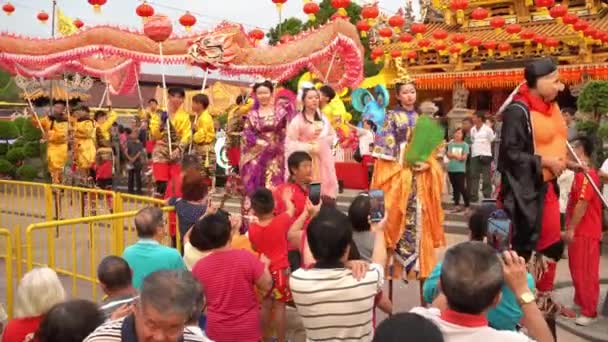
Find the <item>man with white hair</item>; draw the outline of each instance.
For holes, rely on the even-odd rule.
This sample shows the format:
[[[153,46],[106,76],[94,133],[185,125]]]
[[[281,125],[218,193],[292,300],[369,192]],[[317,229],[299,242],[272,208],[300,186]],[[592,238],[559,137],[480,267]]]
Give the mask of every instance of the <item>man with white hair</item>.
[[[192,318],[197,299],[201,297],[201,286],[189,271],[163,270],[151,274],[144,279],[139,300],[133,308],[133,313],[126,317],[118,320],[108,322],[98,328],[83,341],[86,342],[141,342],[146,341],[169,342],[203,342],[208,341],[205,337],[198,334],[186,325]]]

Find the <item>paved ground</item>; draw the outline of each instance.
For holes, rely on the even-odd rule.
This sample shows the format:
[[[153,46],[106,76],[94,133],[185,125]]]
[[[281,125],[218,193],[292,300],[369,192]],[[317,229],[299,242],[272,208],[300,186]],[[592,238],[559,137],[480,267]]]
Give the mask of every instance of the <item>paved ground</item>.
[[[43,264],[48,262],[47,246],[49,235],[55,243],[55,264],[68,272],[74,270],[90,279],[80,279],[63,275],[62,280],[69,294],[73,297],[92,299],[100,299],[101,290],[89,281],[95,277],[95,268],[98,261],[104,256],[110,254],[110,246],[105,234],[108,226],[95,224],[91,226],[85,225],[76,225],[60,228],[58,233],[51,229],[50,234],[39,232],[34,235],[33,259]],[[15,232],[18,226],[22,230],[29,224],[43,221],[44,208],[38,203],[32,200],[32,194],[21,195],[22,199],[0,193],[0,202],[2,206],[0,217],[0,227],[6,227]],[[407,311],[419,303],[419,286],[417,282],[405,283],[401,281],[394,283],[394,305],[397,312]],[[589,334],[600,339],[584,339],[572,334],[573,324],[565,323],[567,329],[558,327],[558,340],[575,342],[592,340],[601,341],[608,341],[608,322],[604,317],[602,321],[591,327],[585,329]],[[466,240],[464,218],[452,215],[448,219],[447,240],[449,246]],[[72,196],[71,200],[67,199],[60,204],[62,217],[82,217],[80,198]],[[558,269],[558,282],[570,282],[570,277],[567,262],[560,262]],[[608,280],[608,256],[604,255],[602,259],[602,277]],[[349,200],[356,192],[351,191],[340,198],[339,203],[343,210]],[[571,296],[567,287],[559,291],[560,299],[566,303]],[[0,284],[0,302],[6,303],[6,281]],[[34,215],[28,217],[5,213],[7,212],[22,212],[26,210]],[[6,279],[6,264],[0,261],[0,274]],[[17,264],[13,262],[13,283],[16,287]],[[125,239],[132,242],[135,237],[132,233],[125,232]],[[4,255],[5,241],[0,239],[0,254]],[[236,209],[237,201],[230,201],[228,208]],[[124,220],[124,226],[133,229],[129,220]],[[107,213],[106,209],[98,208],[97,213]],[[606,285],[602,289],[602,296],[606,296]],[[100,207],[105,200],[101,199],[97,201]],[[84,216],[95,214],[87,210]],[[22,270],[27,269],[22,263]],[[136,209],[135,204],[129,208]],[[93,237],[93,246],[90,245]],[[379,318],[384,319],[380,313]]]

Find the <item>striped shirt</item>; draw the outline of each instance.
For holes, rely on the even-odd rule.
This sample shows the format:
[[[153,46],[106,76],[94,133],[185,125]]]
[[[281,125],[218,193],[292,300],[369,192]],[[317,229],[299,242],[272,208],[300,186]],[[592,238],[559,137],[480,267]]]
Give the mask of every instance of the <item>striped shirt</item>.
[[[133,316],[128,316],[128,317],[113,321],[109,321],[100,326],[82,342],[114,342],[112,341],[121,342],[137,342],[137,338],[133,322],[129,323],[130,322],[125,323],[126,318],[127,319],[133,320]],[[195,331],[191,331],[189,327],[184,327],[183,339],[178,340],[185,342],[205,342],[210,341],[203,336],[198,336]],[[124,328],[123,325],[127,325]]]
[[[307,341],[371,341],[373,337],[373,326],[372,322],[374,302],[374,298],[383,286],[384,271],[381,265],[371,264],[370,269],[362,280],[358,281],[352,276],[352,272],[348,269],[299,269],[291,274],[290,285],[297,310],[302,319],[307,335]]]

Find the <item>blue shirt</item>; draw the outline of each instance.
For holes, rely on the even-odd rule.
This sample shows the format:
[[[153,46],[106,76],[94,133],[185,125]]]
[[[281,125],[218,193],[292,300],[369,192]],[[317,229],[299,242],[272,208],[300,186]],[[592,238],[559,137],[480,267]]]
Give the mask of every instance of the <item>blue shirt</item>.
[[[515,331],[517,325],[521,320],[523,315],[517,299],[514,293],[505,285],[502,286],[502,298],[498,305],[487,313],[487,318],[491,327],[498,330],[506,330]],[[437,286],[440,278],[442,263],[439,262],[424,283],[423,292],[425,302],[431,303],[439,293]],[[528,285],[531,291],[535,292],[535,284],[532,276],[529,272],[527,275]]]
[[[185,270],[186,268],[179,252],[175,249],[163,245],[152,239],[141,239],[136,243],[126,248],[123,253],[123,257],[129,265],[133,273],[133,286],[138,289],[140,288],[144,278],[150,274],[160,270]]]
[[[456,155],[461,156],[465,154],[469,156],[469,145],[464,142],[460,143],[452,142],[448,144],[448,152]],[[449,159],[447,167],[448,172],[455,173],[466,173],[466,160]]]

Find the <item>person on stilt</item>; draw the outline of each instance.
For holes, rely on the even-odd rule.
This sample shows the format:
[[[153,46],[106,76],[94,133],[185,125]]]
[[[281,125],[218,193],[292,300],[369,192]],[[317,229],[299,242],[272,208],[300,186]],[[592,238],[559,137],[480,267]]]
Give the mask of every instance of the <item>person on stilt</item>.
[[[387,247],[392,251],[391,255],[394,259],[392,275],[393,279],[414,278],[420,280],[421,303],[424,303],[422,292],[424,281],[430,274],[437,261],[435,249],[445,245],[443,226],[444,214],[441,202],[444,174],[441,166],[433,154],[425,161],[412,165],[402,161],[408,145],[412,140],[418,117],[416,110],[416,89],[413,81],[404,76],[403,82],[395,84],[397,106],[387,113],[384,125],[376,136],[372,154],[376,159],[370,189],[380,189],[384,191],[385,203],[388,212],[386,235]]]
[[[97,188],[104,190],[112,190],[113,184],[114,156],[110,131],[112,126],[116,122],[118,115],[112,109],[112,103],[108,96],[106,99],[106,104],[108,107],[108,112],[102,110],[96,111],[94,115],[95,127],[95,131],[97,146],[95,158],[95,164],[93,170],[93,176]],[[110,212],[113,210],[113,203],[111,197],[109,196],[106,198],[107,206]],[[96,205],[95,201],[91,201],[92,212]]]
[[[95,140],[96,136],[95,127],[95,123],[91,116],[89,107],[82,105],[74,108],[74,115],[76,119],[74,131],[74,140],[75,160],[78,184],[80,186],[91,187],[92,185],[91,171],[95,162],[96,150]]]
[[[151,115],[150,122],[150,131],[151,135],[156,141],[154,149],[152,153],[153,169],[153,174],[156,184],[155,196],[161,198],[164,196],[169,180],[180,176],[180,162],[184,152],[188,149],[192,135],[192,127],[189,115],[183,108],[185,93],[184,88],[168,88],[168,111],[164,112],[160,115]]]
[[[201,170],[204,177],[208,180],[207,184],[213,192],[215,186],[216,160],[216,154],[214,149],[215,145],[215,135],[214,122],[212,116],[208,111],[209,103],[209,98],[204,94],[196,94],[192,100],[192,107],[195,117],[193,131],[192,146],[191,153],[197,154],[202,162]]]
[[[47,160],[48,170],[51,176],[52,184],[62,184],[64,168],[66,165],[68,157],[68,133],[69,124],[65,115],[66,103],[62,101],[55,101],[53,105],[52,112],[49,116],[42,118],[40,123],[44,131],[43,142],[47,142]]]
[[[498,202],[510,216],[513,224],[512,249],[528,260],[533,257],[532,262],[536,277],[537,300],[551,326],[554,328],[554,315],[559,312],[568,313],[550,299],[556,273],[556,262],[562,258],[564,246],[561,236],[560,212],[557,179],[567,167],[577,169],[576,164],[568,162],[567,149],[567,127],[556,100],[559,92],[565,88],[560,81],[557,66],[552,58],[544,58],[527,63],[524,72],[525,84],[521,85],[504,111],[498,162],[498,168],[502,177]]]

